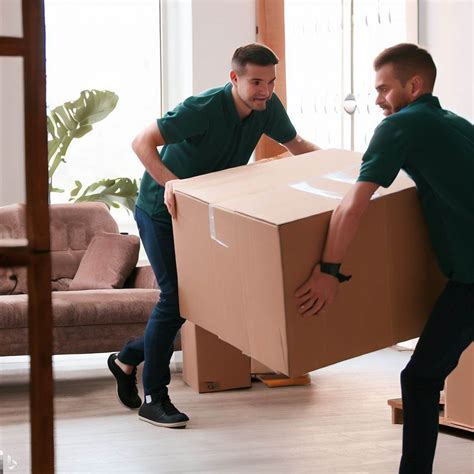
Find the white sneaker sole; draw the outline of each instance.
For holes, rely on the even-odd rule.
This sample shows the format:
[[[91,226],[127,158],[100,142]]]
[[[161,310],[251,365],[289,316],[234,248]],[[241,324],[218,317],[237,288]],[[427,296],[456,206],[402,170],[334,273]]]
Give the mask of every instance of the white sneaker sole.
[[[176,428],[186,427],[186,426],[188,422],[186,421],[179,422],[173,423],[163,423],[157,422],[141,416],[137,417],[143,421],[159,427]]]

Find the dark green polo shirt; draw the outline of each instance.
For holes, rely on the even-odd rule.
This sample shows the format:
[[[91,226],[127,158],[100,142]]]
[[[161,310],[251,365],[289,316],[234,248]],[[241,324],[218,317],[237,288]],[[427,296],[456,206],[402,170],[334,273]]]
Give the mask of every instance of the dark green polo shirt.
[[[280,143],[285,143],[296,137],[296,131],[278,97],[274,94],[268,102],[265,111],[254,111],[242,121],[237,112],[232,96],[232,86],[229,82],[227,85],[209,90],[198,95],[190,97],[162,118],[157,120],[158,126],[166,143],[160,154],[163,162],[175,175],[181,179],[222,170],[247,164],[262,134],[266,134]],[[165,190],[145,171],[141,184],[137,205],[152,218],[169,221],[170,217],[163,200]]]
[[[383,120],[377,128],[364,156],[358,181],[373,182],[385,187],[389,186],[396,177],[400,169],[404,169],[415,182],[429,230],[432,243],[442,271],[449,279],[466,283],[474,283],[474,127],[471,123],[449,111],[442,109],[437,98],[429,94],[425,94],[409,105]]]

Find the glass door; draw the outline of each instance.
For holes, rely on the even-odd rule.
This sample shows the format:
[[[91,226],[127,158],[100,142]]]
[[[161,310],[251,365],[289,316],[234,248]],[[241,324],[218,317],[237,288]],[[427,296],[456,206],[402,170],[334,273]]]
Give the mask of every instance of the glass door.
[[[300,134],[324,148],[344,148],[359,151],[365,150],[375,128],[384,116],[375,104],[373,58],[386,47],[399,43],[417,41],[417,0],[342,0],[338,1],[318,0],[285,0],[285,30],[287,73],[287,105],[289,114]]]

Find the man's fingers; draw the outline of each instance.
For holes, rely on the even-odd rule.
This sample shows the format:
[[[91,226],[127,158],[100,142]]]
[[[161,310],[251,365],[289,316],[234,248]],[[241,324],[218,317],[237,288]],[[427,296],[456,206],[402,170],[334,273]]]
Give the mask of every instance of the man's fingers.
[[[313,312],[312,313],[313,315],[317,315],[325,311],[326,301],[327,300],[319,299],[316,303],[312,309]]]
[[[169,205],[170,203],[169,209],[170,213],[172,217],[172,218],[176,218],[176,207],[175,202],[174,195],[173,195],[170,200]]]
[[[309,302],[311,303],[307,305],[305,305],[303,314],[301,315],[304,317],[312,316],[314,313],[314,309],[317,304],[318,300],[319,299],[315,299]]]
[[[314,298],[307,298],[303,300],[302,300],[298,306],[298,312],[302,315],[306,313],[314,304],[316,299]]]
[[[323,298],[319,298],[315,300],[315,301],[312,305],[307,307],[307,308],[303,314],[304,317],[309,316],[316,316],[321,313],[325,311],[326,302]]]
[[[295,293],[295,297],[300,298],[307,294],[311,289],[311,287],[309,284],[309,282],[305,282],[302,286],[297,289]]]
[[[164,202],[170,214],[173,218],[176,218],[176,203],[175,198],[173,193],[165,195]]]

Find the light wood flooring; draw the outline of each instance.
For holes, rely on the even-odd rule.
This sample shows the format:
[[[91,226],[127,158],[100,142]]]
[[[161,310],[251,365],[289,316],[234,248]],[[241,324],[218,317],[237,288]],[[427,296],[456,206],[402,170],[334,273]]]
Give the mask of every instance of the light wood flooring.
[[[136,412],[125,409],[116,401],[114,381],[106,369],[106,354],[87,356],[72,356],[55,359],[56,397],[56,468],[58,473],[137,473],[325,473],[382,474],[397,473],[401,447],[401,425],[391,425],[391,414],[386,400],[400,396],[399,373],[411,355],[409,351],[402,352],[390,348],[313,372],[311,386],[268,389],[258,381],[249,389],[197,395],[182,382],[181,373],[174,373],[170,391],[175,404],[190,416],[191,421],[185,430],[174,430],[155,427],[138,420]],[[0,358],[0,450],[4,452],[4,472],[29,473],[28,364],[21,358]],[[474,443],[472,434],[444,429],[439,437],[435,469],[436,474],[474,474]],[[15,469],[7,470],[7,454],[17,463]]]

